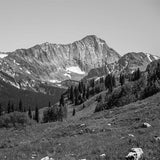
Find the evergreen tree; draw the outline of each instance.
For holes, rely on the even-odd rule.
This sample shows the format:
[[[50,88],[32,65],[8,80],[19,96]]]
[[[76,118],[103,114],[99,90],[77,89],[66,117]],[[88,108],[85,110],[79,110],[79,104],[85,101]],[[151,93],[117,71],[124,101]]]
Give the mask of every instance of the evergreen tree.
[[[74,90],[73,86],[71,86],[70,91],[70,99],[73,104],[74,102]]]
[[[63,117],[66,118],[67,118],[67,113],[68,113],[67,109],[67,105],[64,105],[63,110]]]
[[[139,68],[133,72],[131,80],[134,81],[138,80],[141,76],[141,73]]]
[[[75,112],[75,108],[74,107],[72,114],[72,116],[75,116],[76,110]]]
[[[84,84],[83,86],[83,95],[82,93],[83,99],[86,99],[86,88]]]
[[[119,83],[120,81],[121,87],[125,82],[125,78],[123,74],[120,74]]]
[[[79,82],[78,87],[79,93],[82,93],[83,89],[83,82]]]
[[[65,96],[61,95],[60,102],[60,107],[61,105],[64,106],[64,97]]]
[[[14,104],[12,102],[11,108],[11,112],[14,112]]]
[[[28,115],[31,120],[32,118],[32,114],[30,106],[28,110]]]
[[[22,100],[20,98],[19,105],[19,111],[22,112],[23,112]]]
[[[102,76],[100,79],[100,83],[104,83],[104,78]]]
[[[51,103],[50,100],[48,106],[51,107]]]
[[[109,74],[105,77],[105,85],[106,89],[108,89],[111,93],[113,89],[113,81],[112,76],[113,75]]]
[[[63,121],[63,111],[62,107],[64,106],[60,105],[59,108],[58,115],[58,119],[61,121]]]
[[[74,90],[75,103],[75,105],[78,105],[78,103],[79,91],[77,87],[75,87]]]
[[[93,79],[91,79],[90,82],[90,87],[94,88],[95,84],[95,80]]]
[[[35,111],[35,119],[37,122],[38,124],[39,120],[39,110],[37,105],[36,104]]]
[[[137,72],[137,79],[140,79],[141,75],[140,69],[138,67]]]
[[[8,101],[7,112],[8,113],[12,112],[11,111],[11,106],[10,101]]]
[[[116,87],[116,83],[115,76],[111,74],[111,79],[113,88],[114,87]]]
[[[89,87],[87,86],[86,98],[89,99]]]

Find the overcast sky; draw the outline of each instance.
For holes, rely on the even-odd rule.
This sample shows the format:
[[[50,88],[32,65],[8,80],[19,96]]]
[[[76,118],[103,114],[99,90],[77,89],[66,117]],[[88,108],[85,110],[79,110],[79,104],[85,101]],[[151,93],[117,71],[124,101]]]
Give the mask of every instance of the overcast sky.
[[[105,40],[107,44],[121,54],[133,51],[137,52],[140,51],[146,52],[160,56],[160,0],[0,0],[0,51],[13,51],[19,48],[28,48],[36,44],[40,44],[44,42],[67,44],[81,39],[87,35],[96,35]]]

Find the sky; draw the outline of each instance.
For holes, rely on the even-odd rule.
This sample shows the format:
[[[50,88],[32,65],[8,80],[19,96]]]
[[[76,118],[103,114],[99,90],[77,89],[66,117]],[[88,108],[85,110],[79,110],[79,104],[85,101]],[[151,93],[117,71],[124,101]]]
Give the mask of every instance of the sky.
[[[102,39],[104,39],[108,45],[122,55],[129,52],[141,52],[149,53],[160,56],[160,0],[0,0],[0,52],[6,52],[13,51],[20,48],[28,48],[45,42],[54,43],[67,44],[83,38],[88,35],[95,35]]]

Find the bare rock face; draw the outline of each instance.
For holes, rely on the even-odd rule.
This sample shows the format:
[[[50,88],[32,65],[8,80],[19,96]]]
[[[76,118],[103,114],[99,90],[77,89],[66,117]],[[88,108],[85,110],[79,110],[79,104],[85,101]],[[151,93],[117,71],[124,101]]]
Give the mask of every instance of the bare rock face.
[[[107,64],[113,63],[119,60],[120,56],[119,54],[108,46],[105,41],[93,35],[86,37],[79,41],[77,41],[71,44],[66,45],[46,43],[41,44],[28,49],[19,49],[15,51],[10,53],[6,53],[7,56],[1,59],[0,60],[0,64],[1,78],[5,79],[5,76],[8,75],[9,77],[14,79],[12,82],[15,86],[24,88],[27,86],[33,87],[35,85],[35,81],[40,81],[44,83],[59,83],[64,80],[69,79],[79,80],[83,77],[92,69],[97,67],[101,67]]]

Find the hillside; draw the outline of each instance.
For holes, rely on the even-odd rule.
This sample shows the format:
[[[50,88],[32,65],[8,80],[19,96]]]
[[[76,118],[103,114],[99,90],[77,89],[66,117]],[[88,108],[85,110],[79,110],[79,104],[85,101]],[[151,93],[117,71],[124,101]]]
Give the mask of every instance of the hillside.
[[[56,122],[52,123],[29,126],[25,128],[18,129],[0,129],[0,159],[6,159],[10,160],[15,159],[19,159],[23,160],[34,159],[38,160],[43,157],[47,156],[47,155],[55,159],[73,160],[84,159],[90,159],[94,160],[99,159],[105,159],[99,155],[105,154],[107,159],[123,159],[128,153],[130,148],[135,147],[141,147],[144,152],[144,156],[146,160],[154,159],[157,160],[159,159],[159,142],[155,140],[154,136],[159,136],[160,130],[159,124],[160,122],[160,98],[159,100],[160,93],[144,100],[129,104],[120,108],[116,108],[109,110],[93,114],[92,111],[83,117],[78,118],[78,114],[82,111],[77,112],[77,117],[73,119],[69,119],[63,122]],[[142,125],[145,122],[151,124],[151,128],[143,128]],[[91,103],[89,107],[94,107]],[[88,109],[86,108],[84,112]]]

